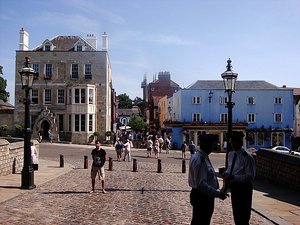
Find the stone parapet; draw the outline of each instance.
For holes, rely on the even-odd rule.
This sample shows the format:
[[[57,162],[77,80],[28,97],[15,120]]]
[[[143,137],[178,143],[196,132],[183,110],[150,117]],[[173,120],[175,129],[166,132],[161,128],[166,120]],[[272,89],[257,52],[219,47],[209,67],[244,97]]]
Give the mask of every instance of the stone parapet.
[[[284,154],[275,152],[271,150],[264,149],[256,151],[256,156],[257,178],[264,180],[273,184],[277,184],[281,186],[284,186],[297,191],[300,191],[300,157],[295,156],[288,154]]]

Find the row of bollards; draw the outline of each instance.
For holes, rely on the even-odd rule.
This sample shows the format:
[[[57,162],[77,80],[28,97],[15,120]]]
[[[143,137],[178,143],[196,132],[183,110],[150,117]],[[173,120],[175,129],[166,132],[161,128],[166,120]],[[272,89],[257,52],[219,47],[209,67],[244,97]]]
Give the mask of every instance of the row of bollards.
[[[162,168],[161,159],[158,159],[157,172],[158,173],[162,173]],[[113,170],[113,161],[111,157],[109,157],[109,159],[108,170],[111,171]],[[182,173],[186,173],[186,162],[184,158],[182,161]],[[84,156],[84,169],[88,169],[88,156]],[[133,172],[137,172],[137,159],[133,159]],[[60,167],[64,167],[64,157],[61,153],[60,156]]]

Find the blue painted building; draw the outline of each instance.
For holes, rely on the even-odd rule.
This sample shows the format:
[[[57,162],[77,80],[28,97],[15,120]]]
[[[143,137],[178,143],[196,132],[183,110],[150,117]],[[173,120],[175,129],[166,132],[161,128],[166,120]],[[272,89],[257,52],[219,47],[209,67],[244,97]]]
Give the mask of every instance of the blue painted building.
[[[257,149],[264,147],[269,147],[279,145],[283,145],[291,148],[294,115],[293,94],[293,89],[277,87],[265,81],[237,81],[236,86],[235,93],[233,93],[232,100],[235,104],[233,108],[233,130],[243,131],[245,135],[244,146],[247,148],[253,147]],[[172,112],[169,116],[166,126],[172,128],[172,142],[174,147],[180,147],[184,141],[194,141],[195,145],[199,145],[199,137],[203,132],[217,135],[220,143],[219,149],[223,151],[223,143],[226,139],[227,123],[228,118],[226,104],[228,100],[227,94],[224,90],[224,85],[222,80],[200,80],[186,88],[174,93],[172,97],[168,99]]]

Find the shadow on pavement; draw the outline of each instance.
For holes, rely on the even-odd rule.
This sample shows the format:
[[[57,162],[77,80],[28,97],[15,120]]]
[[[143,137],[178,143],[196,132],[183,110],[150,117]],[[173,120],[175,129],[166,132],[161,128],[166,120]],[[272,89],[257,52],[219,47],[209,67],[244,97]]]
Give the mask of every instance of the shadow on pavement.
[[[14,189],[21,189],[21,187],[19,186],[0,186],[0,188]]]
[[[284,187],[274,184],[272,184],[262,180],[255,180],[254,183],[254,190],[265,193],[263,195],[267,197],[279,200],[296,206],[300,206],[300,193],[286,187]]]

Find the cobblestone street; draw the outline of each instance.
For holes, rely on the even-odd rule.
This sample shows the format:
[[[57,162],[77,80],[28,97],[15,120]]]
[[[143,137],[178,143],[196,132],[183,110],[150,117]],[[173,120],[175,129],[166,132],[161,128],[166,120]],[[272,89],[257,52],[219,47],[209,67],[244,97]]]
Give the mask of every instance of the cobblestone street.
[[[155,158],[152,162],[148,162],[138,163],[137,172],[132,172],[132,162],[114,162],[113,167],[113,171],[108,171],[108,162],[105,166],[106,170],[106,194],[102,194],[100,189],[101,187],[99,180],[96,180],[96,193],[90,194],[89,192],[91,188],[90,169],[82,169],[82,161],[76,161],[72,162],[74,169],[69,172],[39,186],[35,189],[30,191],[22,191],[22,194],[3,203],[0,207],[0,224],[112,224],[125,225],[144,224],[190,224],[192,208],[189,202],[189,197],[190,189],[187,183],[187,179],[188,173],[183,174],[177,164],[163,164],[162,173],[157,173],[157,164]],[[230,198],[223,201],[216,199],[215,204],[215,209],[211,224],[234,224],[232,216]],[[252,210],[251,224],[274,224]]]

